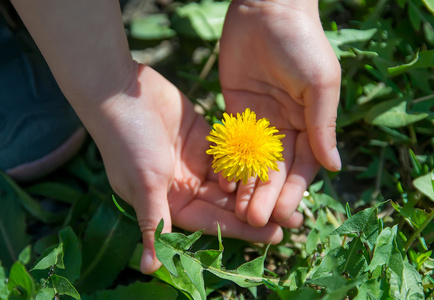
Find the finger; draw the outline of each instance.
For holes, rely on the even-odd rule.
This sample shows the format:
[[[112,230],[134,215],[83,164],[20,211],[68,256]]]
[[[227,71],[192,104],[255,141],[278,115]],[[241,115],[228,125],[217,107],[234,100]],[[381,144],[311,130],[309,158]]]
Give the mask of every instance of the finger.
[[[247,222],[248,209],[250,201],[251,198],[254,192],[257,182],[258,178],[256,177],[250,177],[245,185],[241,181],[239,184],[236,196],[235,209],[235,214],[238,219],[244,222]]]
[[[340,76],[335,76],[335,78],[331,78],[325,83],[313,85],[308,88],[303,95],[306,105],[305,111],[306,125],[310,143],[314,154],[318,161],[326,168],[331,171],[337,171],[341,169],[341,161],[339,152],[336,146],[336,122],[340,88]]]
[[[286,181],[283,186],[272,215],[273,219],[277,222],[284,222],[290,218],[297,208],[302,197],[308,186],[315,176],[319,168],[319,165],[312,152],[306,132],[302,132],[297,135],[294,162],[290,170]]]
[[[297,132],[286,130],[280,132],[286,135],[282,142],[284,146],[283,155],[285,161],[278,161],[277,163],[280,171],[269,170],[269,180],[266,182],[259,181],[252,197],[248,204],[247,219],[249,224],[255,227],[262,227],[268,222],[274,209],[282,188],[286,180],[288,172],[293,164],[293,161],[295,149],[294,148]]]
[[[171,232],[171,221],[169,208],[167,198],[167,190],[161,182],[159,185],[155,185],[155,189],[150,191],[145,192],[138,196],[147,195],[136,202],[134,206],[142,235],[144,249],[141,260],[140,267],[141,271],[145,274],[149,274],[158,270],[161,264],[157,258],[154,246],[154,233],[161,219],[164,219],[164,226],[163,233]]]
[[[303,223],[303,214],[297,211],[295,211],[290,217],[290,218],[283,222],[278,223],[281,227],[288,228],[299,228]]]
[[[233,181],[229,181],[220,174],[219,175],[219,184],[222,190],[228,193],[231,193],[235,191],[237,187],[237,183]]]
[[[202,200],[210,203],[225,210],[234,211],[235,207],[235,193],[230,193],[224,192],[217,183],[213,182],[205,182],[199,189],[196,197]]]
[[[190,231],[195,231],[204,229],[206,234],[217,235],[217,223],[220,227],[222,236],[233,238],[241,239],[246,241],[277,244],[283,239],[283,232],[281,228],[278,224],[271,222],[261,228],[255,228],[237,218],[234,213],[217,207],[207,202],[199,200],[193,200],[173,217],[173,220],[175,225]]]

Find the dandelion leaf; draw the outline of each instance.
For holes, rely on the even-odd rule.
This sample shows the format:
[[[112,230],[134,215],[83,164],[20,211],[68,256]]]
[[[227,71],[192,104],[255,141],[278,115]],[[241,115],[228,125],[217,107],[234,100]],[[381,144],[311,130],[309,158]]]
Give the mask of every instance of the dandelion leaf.
[[[43,270],[53,267],[51,266],[55,266],[61,269],[65,268],[63,260],[64,256],[63,243],[60,243],[57,247],[53,248],[48,254],[42,257],[39,261],[33,268],[31,271],[36,270]]]
[[[88,293],[96,289],[104,289],[111,285],[118,275],[124,269],[135,249],[138,241],[140,240],[141,234],[137,224],[128,219],[117,209],[113,203],[109,201],[100,204],[85,229],[83,237],[81,241],[82,247],[82,263],[80,277],[73,285],[82,293]]]
[[[7,176],[0,172],[0,199],[1,203],[0,214],[0,260],[3,266],[7,269],[9,269],[17,259],[19,254],[22,250],[28,244],[29,238],[26,232],[26,225],[25,214],[19,202],[19,198],[6,180]]]
[[[51,300],[55,298],[55,295],[56,293],[54,289],[49,287],[45,287],[38,291],[38,292],[36,295],[36,296],[35,300]]]
[[[326,288],[326,295],[322,299],[332,300],[337,299],[344,299],[348,291],[353,288],[360,285],[362,282],[366,281],[366,276],[360,276],[354,280],[349,280],[335,274],[332,275],[334,276],[330,276],[314,279],[309,282],[311,284],[322,286]]]
[[[65,268],[56,271],[56,275],[60,275],[68,279],[72,284],[79,278],[82,265],[82,257],[80,249],[80,244],[78,239],[71,227],[66,227],[59,232],[59,239],[61,244],[63,244],[63,261]]]
[[[385,126],[391,128],[400,128],[427,118],[430,115],[426,113],[416,113],[418,112],[411,113],[407,112],[407,99],[403,98],[400,98],[391,100],[384,101],[372,107],[367,113],[365,117],[365,121],[371,124],[379,126]]]
[[[80,295],[68,279],[62,276],[56,275],[52,275],[50,279],[55,290],[59,295],[66,295],[78,300],[80,299]]]
[[[349,242],[347,247],[339,247],[331,250],[327,253],[326,257],[322,260],[320,265],[312,277],[313,279],[323,277],[329,275],[334,271],[338,273],[344,273],[348,275],[348,277],[354,279],[361,275],[367,266],[366,260],[363,254],[363,245],[360,237],[358,237]]]
[[[403,274],[397,274],[393,272],[390,275],[390,295],[396,299],[413,299],[411,300],[425,299],[423,290],[422,281],[421,277],[419,273],[412,265],[407,262],[403,262]]]
[[[374,278],[376,279],[371,279],[364,282],[358,289],[358,293],[354,300],[378,299],[384,299],[385,296],[386,298],[389,292],[390,286],[390,285],[387,279],[383,278]]]
[[[325,31],[326,36],[330,43],[337,57],[339,58],[347,56],[356,56],[353,52],[349,50],[350,48],[358,43],[362,43],[367,41],[371,39],[377,31],[377,29],[360,30],[352,29],[343,29],[335,31]]]
[[[348,234],[357,234],[361,233],[363,238],[364,238],[372,250],[374,247],[374,245],[378,235],[377,215],[378,205],[359,212],[348,219],[339,227],[331,233],[331,235],[336,234],[341,235]]]
[[[165,221],[161,220],[156,230],[155,235],[155,244],[154,242],[157,257],[160,261],[169,271],[171,273],[176,276],[178,275],[176,268],[173,261],[173,257],[178,254],[178,255],[185,254],[188,249],[199,239],[203,232],[201,231],[196,232],[188,236],[184,236],[186,235],[179,233],[161,234],[164,226],[164,222]]]
[[[16,261],[12,266],[10,270],[8,282],[8,289],[11,293],[8,299],[17,299],[21,298],[24,294],[24,299],[31,299],[32,296],[35,290],[35,284],[32,277],[29,273],[24,265],[20,261]],[[13,296],[17,296],[16,298]]]
[[[389,228],[385,228],[377,238],[374,252],[373,257],[370,264],[366,270],[372,272],[378,267],[382,267],[386,266],[390,270],[392,274],[391,275],[395,282],[399,290],[402,290],[406,284],[404,265],[404,256],[405,252],[401,241],[397,233],[398,225],[393,226],[395,227]]]
[[[150,299],[163,300],[173,300],[178,298],[178,294],[176,289],[164,284],[156,282],[140,282],[138,281],[134,283],[127,286],[118,285],[115,289],[111,289],[100,291],[96,293],[88,295],[83,295],[82,298],[84,300],[117,300],[121,299],[136,300]]]
[[[264,263],[268,247],[267,248],[264,255],[259,257],[240,266],[234,270],[226,270],[222,265],[223,244],[221,238],[220,227],[218,231],[219,250],[201,250],[193,253],[189,251],[192,246],[202,235],[202,230],[187,236],[180,233],[168,233],[162,234],[164,224],[162,220],[158,226],[155,235],[155,240],[154,244],[157,256],[164,266],[170,273],[171,280],[178,288],[187,293],[194,299],[206,299],[206,292],[204,282],[203,271],[205,270],[220,278],[229,280],[237,284],[242,287],[253,288],[252,292],[255,293],[254,288],[258,285],[263,284]]]
[[[416,178],[413,182],[414,187],[426,196],[431,200],[434,201],[434,171],[431,172],[426,174],[422,176]]]
[[[3,300],[8,299],[9,292],[7,284],[7,281],[5,269],[2,267],[1,260],[0,262],[0,299]]]

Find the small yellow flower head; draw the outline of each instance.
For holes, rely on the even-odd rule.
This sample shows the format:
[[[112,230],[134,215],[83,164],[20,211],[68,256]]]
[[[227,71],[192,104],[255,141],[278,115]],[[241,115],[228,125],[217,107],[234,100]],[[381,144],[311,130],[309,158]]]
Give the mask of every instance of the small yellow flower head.
[[[216,144],[215,146],[211,145],[209,150],[205,152],[213,156],[213,166],[215,174],[222,171],[223,177],[236,182],[242,179],[246,185],[248,178],[257,175],[265,183],[268,179],[268,168],[278,171],[277,161],[283,161],[282,153],[283,147],[281,140],[285,135],[272,135],[279,132],[275,127],[268,127],[270,124],[268,120],[264,118],[256,121],[256,114],[247,108],[241,116],[238,112],[236,119],[231,113],[230,117],[227,113],[223,114],[222,124],[215,124],[209,136],[206,137],[207,140]]]

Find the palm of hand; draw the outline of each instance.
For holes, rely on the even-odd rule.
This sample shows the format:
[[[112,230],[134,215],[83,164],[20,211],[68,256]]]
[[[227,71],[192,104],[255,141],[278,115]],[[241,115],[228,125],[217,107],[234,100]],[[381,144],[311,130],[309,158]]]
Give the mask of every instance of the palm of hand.
[[[335,145],[334,129],[340,80],[339,65],[324,34],[317,16],[298,10],[288,8],[284,10],[281,4],[275,5],[258,0],[256,4],[267,6],[260,9],[241,5],[235,0],[229,9],[221,42],[220,67],[220,78],[228,112],[234,113],[243,111],[247,106],[256,112],[259,118],[265,117],[286,136],[282,141],[285,150],[283,154],[285,161],[278,163],[280,172],[270,171],[270,180],[264,183],[253,180],[245,186],[239,188],[235,208],[237,216],[255,226],[261,226],[267,223],[269,218],[287,225],[289,218],[296,209],[304,191],[317,172],[320,162],[330,169],[336,169],[330,163],[327,154]]]
[[[160,265],[155,258],[155,252],[153,248],[154,232],[162,217],[165,222],[165,232],[170,232],[172,224],[193,231],[205,229],[205,233],[216,234],[218,222],[224,236],[233,237],[256,242],[277,243],[282,239],[282,232],[278,224],[271,223],[260,229],[256,229],[241,221],[234,215],[235,195],[221,190],[218,183],[218,177],[211,168],[211,157],[205,153],[209,146],[205,138],[209,133],[210,128],[203,118],[195,113],[191,104],[174,86],[150,68],[141,66],[137,83],[125,93],[129,96],[118,99],[107,105],[105,112],[109,118],[102,132],[113,132],[112,137],[108,139],[106,135],[91,132],[101,151],[111,185],[117,194],[131,204],[135,209],[142,232],[144,247],[152,259],[142,258],[142,270],[146,272],[155,271]]]

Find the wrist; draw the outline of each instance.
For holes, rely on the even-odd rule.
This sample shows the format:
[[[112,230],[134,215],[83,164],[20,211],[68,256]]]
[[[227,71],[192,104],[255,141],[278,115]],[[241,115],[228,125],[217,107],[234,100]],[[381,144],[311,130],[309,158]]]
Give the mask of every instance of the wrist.
[[[137,95],[139,87],[138,81],[139,65],[133,59],[120,66],[119,70],[108,79],[102,82],[98,85],[95,85],[91,88],[87,88],[76,94],[83,94],[83,98],[68,98],[69,101],[88,131],[92,131],[95,126],[100,127],[100,123],[104,124],[106,119],[110,122],[111,115],[113,110],[120,110],[115,108],[115,103],[123,102],[129,98],[133,98]]]
[[[95,80],[82,84],[72,83],[70,86],[62,87],[68,91],[65,94],[79,116],[91,114],[99,110],[104,110],[104,108],[111,105],[110,103],[131,93],[131,91],[137,83],[138,77],[138,63],[131,59],[125,59],[123,63],[119,63],[118,66],[112,66],[108,72],[100,72],[101,77]]]

